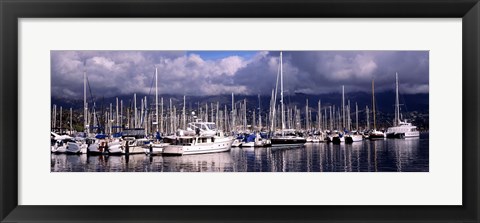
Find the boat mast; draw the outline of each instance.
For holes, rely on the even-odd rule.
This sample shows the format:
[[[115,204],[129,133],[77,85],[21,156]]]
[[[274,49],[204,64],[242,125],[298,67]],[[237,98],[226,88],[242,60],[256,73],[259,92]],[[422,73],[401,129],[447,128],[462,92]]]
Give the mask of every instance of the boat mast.
[[[163,118],[164,114],[163,110],[164,112],[163,108],[164,110],[163,106],[164,108],[163,102],[163,98],[162,96],[161,100],[160,104],[161,103],[160,119],[160,132],[162,132],[163,134],[164,130],[164,120]]]
[[[347,129],[350,131],[352,129],[352,125],[351,114],[350,100],[348,100],[347,109],[347,113],[346,111],[347,117]]]
[[[156,121],[155,119],[156,130],[157,134],[159,132],[159,128],[158,111],[158,69],[159,68],[155,67],[155,95],[156,93],[155,102],[156,111],[155,113]]]
[[[116,126],[116,132],[118,132],[119,120],[119,101],[117,96],[116,99],[116,114],[115,118],[116,122],[115,120]]]
[[[372,99],[373,115],[373,120],[374,128],[372,129],[376,130],[376,126],[375,111],[375,103],[374,88],[374,79],[372,79]]]
[[[280,52],[280,70],[281,88],[281,116],[282,132],[282,136],[284,136],[284,127],[285,129],[284,120],[284,110],[283,93],[283,67],[282,52]]]
[[[120,100],[120,122],[119,126],[121,127],[120,131],[123,131],[123,100]]]
[[[399,113],[400,115],[399,108],[399,103],[398,86],[398,74],[396,71],[396,95],[395,112],[395,126],[397,126],[400,124],[400,120]]]
[[[247,112],[246,101],[246,97],[244,100],[243,112],[244,111],[243,119],[244,123],[244,129],[243,127],[244,133],[247,129]]]
[[[327,113],[327,109],[325,106],[324,111],[324,116],[323,121],[324,119],[323,125],[323,129],[326,129],[324,130],[328,129],[328,122],[327,117],[328,119]]]
[[[333,118],[334,119],[332,111],[332,106],[329,106],[330,110],[330,117],[329,115],[330,119],[330,130],[333,130],[334,128],[334,122]]]
[[[308,107],[308,97],[306,100],[305,117],[306,123],[305,121],[306,126],[305,124],[305,130],[307,130],[308,132],[309,126],[309,116],[308,112],[309,114]]]
[[[261,105],[260,94],[258,94],[259,108],[258,114],[259,122],[259,131],[261,131],[262,127],[261,112]]]
[[[344,85],[342,85],[342,108],[341,106],[342,112],[342,127],[344,130],[346,126],[345,123],[345,109],[344,94]]]
[[[113,115],[113,110],[112,103],[110,103],[110,108],[109,119],[106,120],[108,120],[109,132],[111,135],[112,131],[112,127],[113,117],[112,119]]]
[[[60,106],[60,118],[59,116],[60,124],[59,125],[60,133],[62,133],[62,106]]]
[[[70,133],[71,135],[73,131],[72,124],[72,108],[70,108]]]
[[[357,103],[355,103],[356,107],[356,129],[358,132],[358,107]]]
[[[183,115],[182,113],[183,119],[182,117],[183,121],[183,129],[186,129],[186,97],[184,94],[183,101]],[[218,111],[218,107],[217,105],[217,109]]]
[[[317,120],[318,124],[318,130],[321,130],[322,128],[321,113],[321,100],[319,100],[318,103],[318,116],[317,118],[318,122]]]
[[[276,119],[275,114],[276,110],[275,112],[276,101],[275,101],[276,96],[274,94],[274,89],[272,89],[272,97],[270,111],[271,111],[270,118],[269,117],[271,124],[271,131],[274,132],[275,130],[275,125]],[[278,76],[277,74],[277,78],[278,80]]]
[[[136,99],[136,93],[134,93],[134,128],[135,128],[139,127],[137,125],[137,114]]]
[[[87,133],[88,133],[88,117],[87,119],[88,113],[88,105],[86,97],[87,79],[86,75],[86,71],[84,67],[84,132]],[[85,64],[84,65],[85,67]]]
[[[236,123],[235,125],[236,121],[235,119],[236,113],[236,112],[234,100],[234,94],[232,91],[232,131],[235,131]]]

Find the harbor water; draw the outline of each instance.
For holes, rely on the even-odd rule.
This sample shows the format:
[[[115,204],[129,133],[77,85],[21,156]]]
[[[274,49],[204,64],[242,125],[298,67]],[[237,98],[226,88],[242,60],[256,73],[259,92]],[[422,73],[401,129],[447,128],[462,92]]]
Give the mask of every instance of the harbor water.
[[[308,143],[299,147],[286,147],[278,148],[274,147],[248,148],[233,147],[227,152],[194,155],[174,156],[148,156],[144,154],[111,156],[98,156],[55,154],[51,154],[51,172],[58,172],[429,172],[429,142],[428,133],[421,133],[420,138],[398,139],[364,140],[350,144]]]

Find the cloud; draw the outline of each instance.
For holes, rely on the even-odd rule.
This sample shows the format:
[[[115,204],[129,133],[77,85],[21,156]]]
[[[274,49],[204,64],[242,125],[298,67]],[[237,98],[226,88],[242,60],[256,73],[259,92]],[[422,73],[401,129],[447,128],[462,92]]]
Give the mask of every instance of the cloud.
[[[136,93],[153,94],[155,67],[159,70],[159,94],[199,95],[238,94],[257,94],[270,95],[275,86],[279,67],[279,51],[260,51],[249,57],[238,56],[233,50],[231,54],[223,52],[226,56],[215,59],[204,57],[201,52],[169,51],[51,51],[51,95],[57,97],[83,98],[83,71],[88,75],[89,89],[95,97],[109,97]],[[398,72],[401,92],[409,94],[420,93],[428,93],[429,67],[429,55],[427,51],[285,51],[283,57],[284,90],[287,94],[296,92],[312,94],[339,92],[344,84],[347,92],[360,91],[371,92],[371,80],[375,78],[376,92],[394,90],[395,72]]]

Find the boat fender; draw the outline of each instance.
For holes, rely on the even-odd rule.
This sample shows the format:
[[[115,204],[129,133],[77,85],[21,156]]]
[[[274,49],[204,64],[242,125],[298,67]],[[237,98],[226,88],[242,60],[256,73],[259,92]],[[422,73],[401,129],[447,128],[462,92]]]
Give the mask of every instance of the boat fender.
[[[153,151],[153,147],[151,143],[150,145],[150,149],[149,147],[150,153],[151,155]]]
[[[128,154],[129,154],[129,141],[127,140],[126,142],[125,153]]]

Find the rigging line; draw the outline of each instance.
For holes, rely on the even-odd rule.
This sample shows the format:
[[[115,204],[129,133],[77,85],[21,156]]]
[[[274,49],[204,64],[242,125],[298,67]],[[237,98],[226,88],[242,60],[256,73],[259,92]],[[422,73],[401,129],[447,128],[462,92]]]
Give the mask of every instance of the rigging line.
[[[155,73],[152,78],[150,89],[148,96],[150,97],[151,95],[154,82],[155,78]]]
[[[93,96],[91,88],[89,81],[88,76],[86,76],[87,83],[89,90],[91,100],[92,106],[93,104],[92,108],[95,112],[96,106]],[[98,116],[96,116],[98,126],[100,127],[100,121]]]

